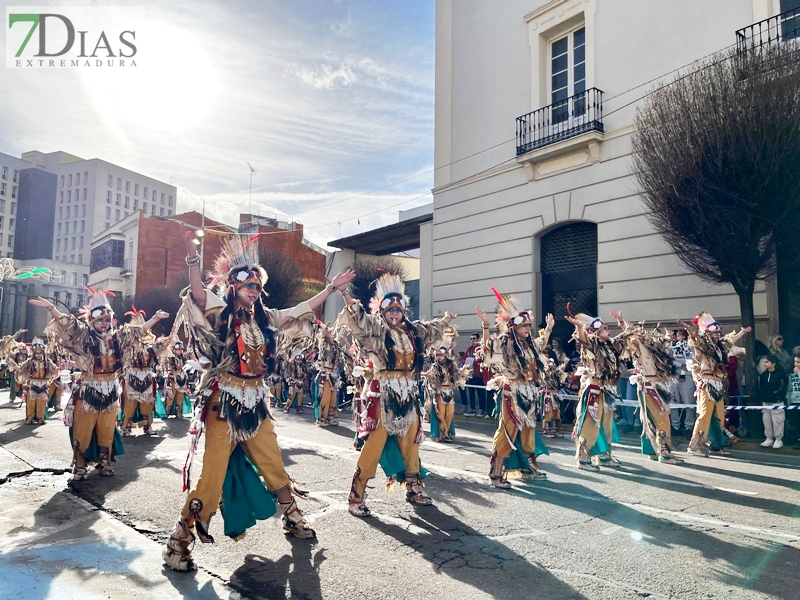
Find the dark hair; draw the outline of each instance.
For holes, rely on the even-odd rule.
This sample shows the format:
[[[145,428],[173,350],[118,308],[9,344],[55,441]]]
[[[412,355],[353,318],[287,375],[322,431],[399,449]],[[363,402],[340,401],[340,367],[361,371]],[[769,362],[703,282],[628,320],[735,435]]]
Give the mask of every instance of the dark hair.
[[[764,356],[765,360],[767,360],[771,363],[775,365],[779,364],[779,361],[776,355],[775,355],[771,353]]]

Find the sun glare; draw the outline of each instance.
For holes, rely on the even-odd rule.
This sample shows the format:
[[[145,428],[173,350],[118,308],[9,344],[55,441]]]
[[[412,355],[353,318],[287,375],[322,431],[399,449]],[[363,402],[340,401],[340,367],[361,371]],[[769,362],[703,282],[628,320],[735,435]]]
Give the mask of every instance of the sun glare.
[[[85,70],[85,78],[90,96],[101,115],[110,125],[124,129],[132,127],[163,131],[177,131],[193,125],[206,115],[213,104],[218,86],[212,61],[208,53],[191,34],[176,28],[149,22],[146,36],[140,41],[141,58],[136,67],[101,67]]]

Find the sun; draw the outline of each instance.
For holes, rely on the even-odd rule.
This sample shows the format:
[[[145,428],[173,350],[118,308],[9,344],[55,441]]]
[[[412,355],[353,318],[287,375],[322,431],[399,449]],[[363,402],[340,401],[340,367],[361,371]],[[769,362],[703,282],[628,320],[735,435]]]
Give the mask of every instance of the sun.
[[[131,127],[170,132],[182,130],[198,123],[210,112],[216,98],[219,86],[212,58],[193,35],[175,27],[148,21],[143,40],[137,40],[142,51],[136,67],[128,66],[100,67],[83,71],[90,98],[103,118],[113,126],[125,129]]]

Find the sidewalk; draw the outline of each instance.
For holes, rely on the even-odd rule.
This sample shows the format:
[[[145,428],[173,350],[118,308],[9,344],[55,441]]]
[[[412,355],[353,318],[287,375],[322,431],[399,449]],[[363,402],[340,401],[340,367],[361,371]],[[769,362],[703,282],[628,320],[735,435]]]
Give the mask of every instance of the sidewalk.
[[[3,598],[24,598],[28,600],[71,598],[128,600],[133,598],[237,600],[242,597],[203,571],[188,575],[171,573],[161,562],[161,545],[70,493],[67,487],[68,474],[38,472],[0,446],[0,537],[3,541],[0,551],[0,586]]]

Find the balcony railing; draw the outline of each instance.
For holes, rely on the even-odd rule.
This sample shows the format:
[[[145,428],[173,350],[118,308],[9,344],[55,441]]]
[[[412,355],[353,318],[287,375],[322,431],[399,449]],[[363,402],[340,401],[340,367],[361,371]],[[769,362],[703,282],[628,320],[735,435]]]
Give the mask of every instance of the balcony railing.
[[[132,259],[128,258],[123,260],[123,265],[121,271],[121,275],[130,274],[132,274],[133,268],[133,263]]]
[[[792,39],[800,38],[800,8],[796,8],[745,27],[736,31],[737,48],[740,52]]]
[[[591,131],[603,132],[602,111],[602,91],[596,88],[592,88],[574,95],[562,101],[526,114],[516,119],[517,156]]]

